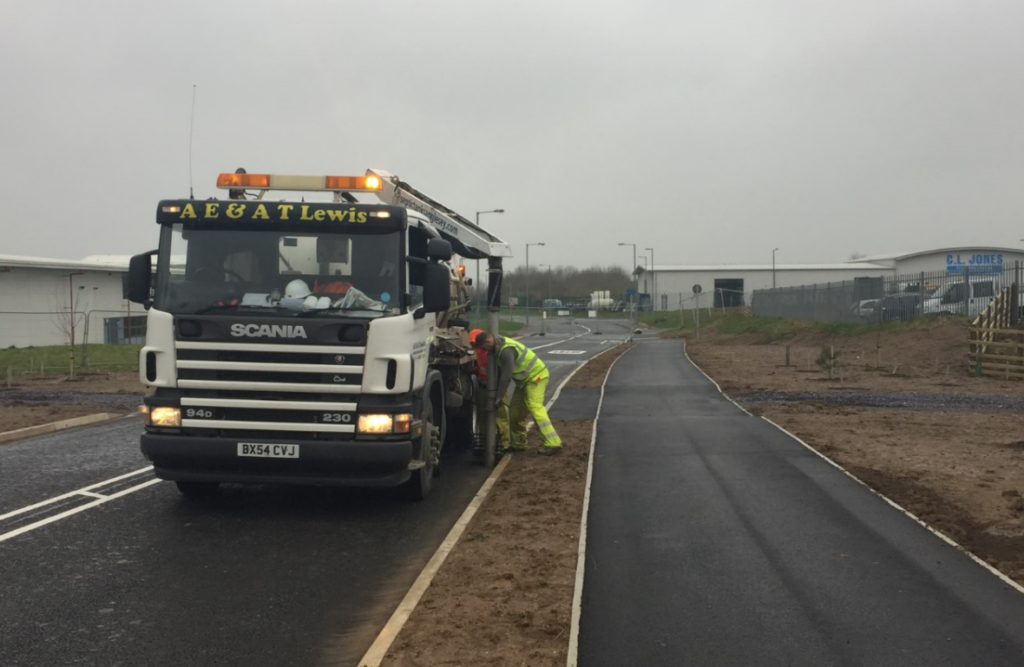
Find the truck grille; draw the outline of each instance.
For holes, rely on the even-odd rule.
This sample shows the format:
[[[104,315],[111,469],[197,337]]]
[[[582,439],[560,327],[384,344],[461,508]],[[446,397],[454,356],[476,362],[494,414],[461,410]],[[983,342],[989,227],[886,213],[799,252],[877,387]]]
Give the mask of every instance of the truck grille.
[[[181,391],[182,427],[188,431],[209,434],[213,430],[226,434],[258,431],[264,434],[293,432],[304,437],[350,437],[355,432],[356,412],[355,396],[361,392],[365,347],[252,343],[229,343],[176,341],[178,387]]]

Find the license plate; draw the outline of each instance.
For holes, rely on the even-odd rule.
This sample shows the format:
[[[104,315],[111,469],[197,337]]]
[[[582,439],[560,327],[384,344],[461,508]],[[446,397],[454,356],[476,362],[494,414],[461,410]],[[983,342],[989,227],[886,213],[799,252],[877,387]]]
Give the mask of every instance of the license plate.
[[[299,458],[299,445],[295,444],[241,443],[238,443],[238,456],[272,458],[276,458],[295,459]]]

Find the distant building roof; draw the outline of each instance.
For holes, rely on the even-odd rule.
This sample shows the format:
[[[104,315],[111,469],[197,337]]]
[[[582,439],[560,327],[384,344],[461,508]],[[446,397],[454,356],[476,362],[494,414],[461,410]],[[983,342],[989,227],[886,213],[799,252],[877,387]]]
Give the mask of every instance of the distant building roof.
[[[892,269],[887,266],[858,261],[858,262],[819,264],[778,264],[773,268],[777,271],[877,271],[887,272]],[[738,265],[722,264],[720,265],[656,265],[647,269],[656,272],[709,272],[732,271],[773,271],[772,265]]]
[[[81,260],[73,260],[0,254],[0,267],[66,270],[79,270],[124,272],[128,271],[128,258],[117,256],[95,256]]]
[[[936,249],[906,253],[893,253],[868,256],[861,258],[849,260],[849,264],[869,263],[883,261],[893,261],[907,259],[918,256],[936,254],[962,253],[964,249],[971,250],[989,251],[1024,254],[1024,249],[1004,247],[963,245],[958,247]]]

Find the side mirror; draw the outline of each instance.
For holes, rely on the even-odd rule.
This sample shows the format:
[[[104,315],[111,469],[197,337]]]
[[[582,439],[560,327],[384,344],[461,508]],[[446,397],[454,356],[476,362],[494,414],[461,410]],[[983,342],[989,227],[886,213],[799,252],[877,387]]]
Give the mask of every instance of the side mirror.
[[[132,302],[146,305],[150,304],[150,297],[152,274],[152,256],[158,251],[153,251],[133,256],[130,260],[128,275],[128,299]]]
[[[432,261],[448,261],[452,258],[453,252],[451,244],[448,240],[433,238],[428,241],[427,250],[428,259]]]
[[[423,295],[424,299],[422,309],[424,313],[434,313],[446,311],[450,306],[451,301],[450,290],[450,279],[449,270],[446,266],[438,264],[428,264],[424,267],[424,290]]]

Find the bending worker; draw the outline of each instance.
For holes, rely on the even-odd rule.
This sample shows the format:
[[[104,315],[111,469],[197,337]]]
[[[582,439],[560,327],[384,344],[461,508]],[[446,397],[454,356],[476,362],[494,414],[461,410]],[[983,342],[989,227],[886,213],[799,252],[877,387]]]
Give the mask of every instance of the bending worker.
[[[478,422],[482,424],[486,422],[482,413],[484,407],[485,389],[487,384],[488,352],[477,346],[476,342],[481,333],[485,333],[480,329],[475,329],[470,332],[470,340],[473,345],[477,362],[477,376],[481,390],[478,395],[481,399],[478,403],[478,409],[482,410],[478,414]],[[501,399],[496,412],[497,446],[500,449],[510,442],[509,433],[509,402],[507,390],[501,394]]]
[[[499,372],[497,386],[499,397],[505,394],[511,381],[515,381],[516,387],[510,405],[510,441],[512,449],[523,450],[527,449],[526,426],[527,413],[533,416],[534,421],[543,438],[543,444],[538,453],[544,455],[552,455],[559,452],[562,443],[553,426],[544,405],[544,396],[549,377],[549,373],[545,365],[533,351],[517,341],[510,338],[492,335],[485,332],[478,334],[474,342],[476,347],[490,353],[497,351]]]

